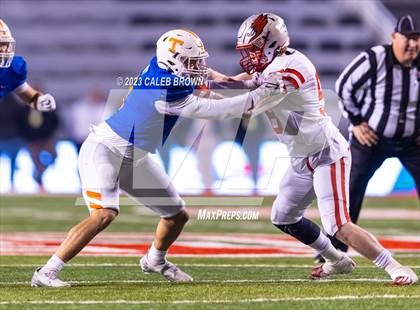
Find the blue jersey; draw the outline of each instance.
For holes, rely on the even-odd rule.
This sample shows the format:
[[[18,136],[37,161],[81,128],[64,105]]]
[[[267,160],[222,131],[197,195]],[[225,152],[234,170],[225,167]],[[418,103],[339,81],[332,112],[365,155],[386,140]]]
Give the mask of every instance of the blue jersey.
[[[154,105],[155,101],[162,100],[170,102],[182,99],[193,93],[195,87],[190,83],[183,83],[180,78],[172,74],[167,70],[163,69],[158,66],[156,57],[154,57],[147,68],[138,76],[138,82],[132,89],[120,110],[115,113],[106,121],[111,128],[115,132],[124,139],[134,144],[135,147],[154,153],[159,146],[163,144],[171,131],[178,120],[179,116],[159,114]]]
[[[27,78],[27,68],[26,63],[23,57],[15,55],[9,68],[0,68],[0,98],[5,96],[12,91],[23,84]]]

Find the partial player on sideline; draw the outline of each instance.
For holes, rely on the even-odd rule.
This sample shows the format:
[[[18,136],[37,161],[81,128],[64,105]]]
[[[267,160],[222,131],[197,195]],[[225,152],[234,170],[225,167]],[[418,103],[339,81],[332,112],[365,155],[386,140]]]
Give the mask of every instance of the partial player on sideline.
[[[19,96],[20,99],[31,107],[39,111],[44,112],[55,110],[56,106],[56,102],[52,95],[48,94],[43,94],[30,86],[27,82],[27,67],[25,59],[21,56],[15,55],[16,42],[13,37],[10,30],[5,22],[0,18],[0,98],[5,97],[8,93],[12,92]]]

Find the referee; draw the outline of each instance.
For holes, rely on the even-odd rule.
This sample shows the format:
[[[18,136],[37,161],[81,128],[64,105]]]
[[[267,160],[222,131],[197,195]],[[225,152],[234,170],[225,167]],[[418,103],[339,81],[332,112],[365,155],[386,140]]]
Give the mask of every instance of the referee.
[[[420,48],[420,29],[418,21],[408,15],[399,18],[392,36],[392,43],[373,47],[357,56],[343,71],[336,83],[336,91],[341,101],[340,105],[351,124],[351,146],[352,162],[350,180],[349,204],[351,220],[356,223],[358,219],[367,185],[372,176],[385,160],[390,157],[397,157],[415,180],[418,195],[420,195],[420,60],[419,52]],[[347,246],[332,237],[333,244],[342,251],[347,251]]]

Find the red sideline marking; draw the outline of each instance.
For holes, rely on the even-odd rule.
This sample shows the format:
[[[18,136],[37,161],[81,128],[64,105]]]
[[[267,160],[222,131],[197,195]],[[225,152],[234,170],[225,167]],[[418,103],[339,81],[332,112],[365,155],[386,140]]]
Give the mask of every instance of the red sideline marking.
[[[420,251],[420,242],[412,241],[391,240],[389,240],[391,239],[380,239],[379,241],[385,248],[390,249],[400,249],[409,250]]]
[[[171,247],[170,254],[175,255],[260,255],[313,255],[312,249],[298,242],[289,236],[283,235],[255,234],[204,234],[184,233],[178,243]],[[83,250],[82,255],[137,255],[146,253],[153,238],[153,234],[149,233],[142,234],[124,233],[103,233]],[[59,245],[65,234],[53,233],[17,233],[15,234],[5,234],[0,241],[0,255],[47,255],[52,253]],[[396,237],[380,238],[381,244],[392,251],[411,251],[420,252],[420,238],[414,237]]]
[[[271,248],[215,248],[199,247],[195,247],[179,246],[175,245],[170,248],[169,254],[193,254],[197,255],[222,254],[306,254],[308,251],[294,251]]]
[[[307,254],[307,251],[283,250],[279,248],[241,248],[225,247],[221,248],[185,246],[173,245],[170,249],[169,254],[183,254],[200,255],[223,254]],[[129,243],[125,244],[109,243],[91,243],[87,246],[90,247],[116,249],[133,250],[140,253],[146,253],[150,246],[150,244],[139,244]],[[51,247],[59,247],[60,242],[17,241],[15,245],[28,246],[34,246],[38,247],[42,246]]]

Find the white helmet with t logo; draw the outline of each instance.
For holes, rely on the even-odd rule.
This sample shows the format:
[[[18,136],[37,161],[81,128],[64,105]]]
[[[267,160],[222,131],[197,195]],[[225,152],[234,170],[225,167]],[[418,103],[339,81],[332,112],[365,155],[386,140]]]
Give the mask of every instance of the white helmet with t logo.
[[[174,75],[192,78],[198,78],[205,79],[208,73],[208,68],[205,59],[209,56],[200,38],[193,31],[182,29],[176,29],[167,32],[161,36],[157,42],[157,52],[156,50],[157,61],[160,66],[169,69]]]

